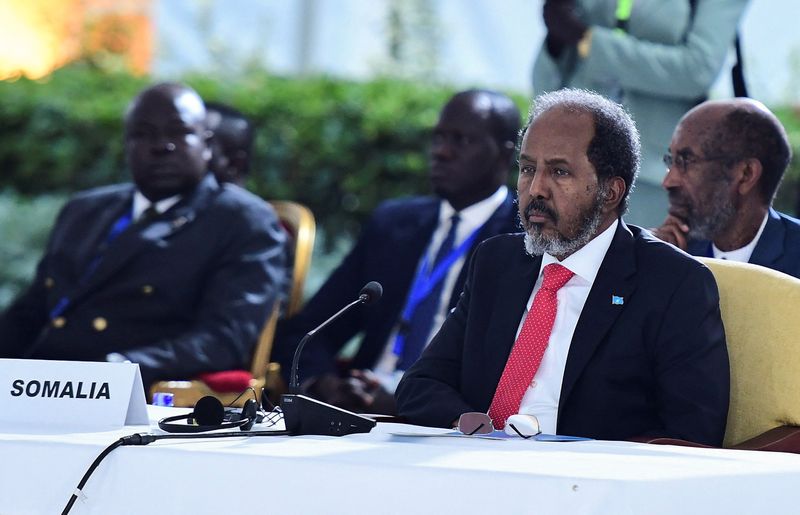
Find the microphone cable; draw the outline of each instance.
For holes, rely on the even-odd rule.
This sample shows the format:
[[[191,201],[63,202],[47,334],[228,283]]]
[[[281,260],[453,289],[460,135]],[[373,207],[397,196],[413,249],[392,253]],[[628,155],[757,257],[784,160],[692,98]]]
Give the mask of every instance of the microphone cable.
[[[283,430],[272,430],[268,431],[240,431],[220,433],[172,434],[159,434],[137,433],[121,437],[103,450],[93,462],[82,477],[61,514],[67,515],[77,500],[83,493],[84,487],[95,470],[108,454],[119,447],[132,445],[143,446],[158,440],[173,439],[195,439],[267,436],[288,436],[291,432]],[[280,420],[280,415],[273,420],[277,412],[271,412],[267,419],[270,426]]]

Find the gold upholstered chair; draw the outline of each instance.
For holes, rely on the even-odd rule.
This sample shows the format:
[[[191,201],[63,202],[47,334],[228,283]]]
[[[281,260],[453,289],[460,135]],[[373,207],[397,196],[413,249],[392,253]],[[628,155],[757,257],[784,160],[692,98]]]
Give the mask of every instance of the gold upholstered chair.
[[[721,309],[730,359],[731,375],[730,406],[723,447],[800,452],[800,354],[800,280],[788,275],[761,266],[708,258],[700,258],[713,273],[719,288]]]
[[[282,389],[279,363],[269,362],[276,325],[279,317],[295,314],[302,305],[304,284],[310,267],[315,237],[316,226],[314,216],[307,207],[292,201],[269,201],[275,210],[281,223],[287,234],[291,282],[288,289],[286,300],[281,304],[274,306],[256,344],[249,370],[237,370],[214,372],[203,374],[191,380],[165,380],[154,383],[150,388],[151,400],[153,394],[157,392],[172,393],[174,406],[192,407],[201,398],[208,395],[216,397],[225,405],[232,404],[240,407],[252,394],[239,395],[249,387],[253,388],[260,400],[261,390],[266,387],[269,392],[276,392]]]

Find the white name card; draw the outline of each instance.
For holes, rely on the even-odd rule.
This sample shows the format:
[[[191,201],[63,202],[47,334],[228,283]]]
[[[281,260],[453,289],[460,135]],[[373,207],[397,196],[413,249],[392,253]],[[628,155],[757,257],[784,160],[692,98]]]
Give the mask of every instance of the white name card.
[[[0,432],[10,429],[19,430],[20,428],[49,430],[56,429],[79,429],[85,431],[102,431],[121,427],[125,425],[149,425],[141,376],[138,365],[129,363],[83,362],[71,361],[0,359]]]

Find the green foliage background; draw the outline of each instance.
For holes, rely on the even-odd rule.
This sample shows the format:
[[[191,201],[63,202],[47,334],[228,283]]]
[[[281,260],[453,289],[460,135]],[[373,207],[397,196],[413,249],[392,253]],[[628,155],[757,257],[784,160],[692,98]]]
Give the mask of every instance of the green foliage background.
[[[388,78],[356,83],[328,77],[280,78],[256,70],[233,81],[224,77],[190,76],[180,79],[196,88],[203,98],[228,103],[240,109],[256,123],[257,131],[251,177],[247,186],[265,199],[293,199],[311,207],[331,249],[354,235],[367,214],[383,199],[428,192],[427,157],[430,130],[442,105],[455,92],[452,88]],[[85,61],[59,70],[45,80],[0,82],[0,304],[1,308],[29,280],[54,217],[69,193],[90,187],[128,180],[123,153],[122,118],[127,103],[151,80],[97,68]],[[800,161],[797,156],[775,201],[779,210],[795,214]],[[791,107],[773,107],[790,133],[796,157],[800,152],[800,113]],[[524,114],[527,109],[528,98],[514,96]]]
[[[429,129],[435,122],[439,109],[454,90],[388,79],[357,83],[328,78],[286,79],[255,72],[235,82],[200,76],[183,78],[206,99],[231,103],[252,118],[257,128],[252,174],[247,187],[266,198],[290,198],[309,205],[329,234],[355,233],[359,223],[381,199],[428,192],[426,173]],[[128,102],[148,81],[125,75],[112,75],[79,65],[60,70],[45,81],[0,82],[0,169],[0,188],[11,188],[24,195],[71,191],[127,180],[123,159],[122,115]]]

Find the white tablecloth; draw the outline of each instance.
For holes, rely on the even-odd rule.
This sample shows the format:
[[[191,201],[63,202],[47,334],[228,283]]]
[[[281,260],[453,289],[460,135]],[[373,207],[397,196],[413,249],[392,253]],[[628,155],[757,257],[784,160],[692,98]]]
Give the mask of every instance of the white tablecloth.
[[[493,441],[462,438],[408,438],[389,434],[411,427],[381,423],[371,433],[341,437],[302,436],[160,441],[143,447],[119,447],[106,458],[83,489],[87,499],[77,502],[71,513],[76,515],[280,513],[437,513],[455,515],[476,513],[597,514],[712,514],[796,513],[800,504],[800,455],[746,451],[715,450],[602,441],[550,443],[518,440]],[[63,434],[26,434],[0,433],[0,515],[59,514],[89,465],[104,448],[122,435],[150,429],[146,427],[128,427],[121,431]],[[165,412],[150,408],[154,419]]]

